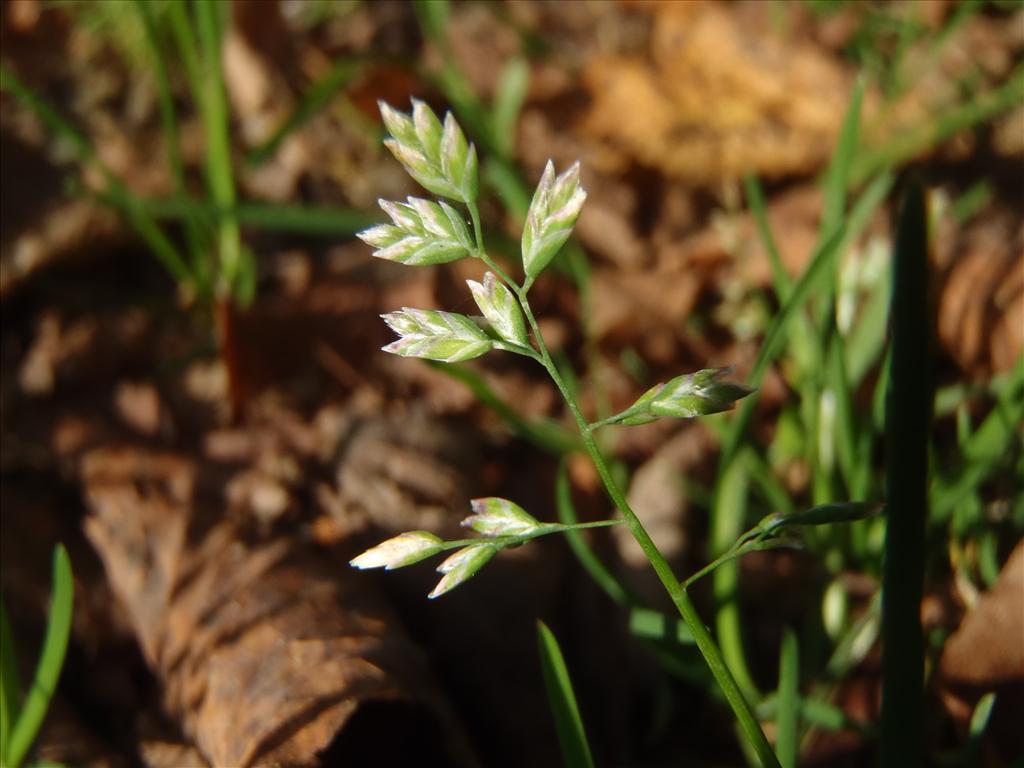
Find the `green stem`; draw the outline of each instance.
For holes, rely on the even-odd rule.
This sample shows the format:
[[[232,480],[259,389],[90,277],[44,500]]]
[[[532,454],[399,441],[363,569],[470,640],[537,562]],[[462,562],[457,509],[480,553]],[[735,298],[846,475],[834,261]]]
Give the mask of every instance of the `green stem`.
[[[725,663],[718,648],[685,589],[676,577],[667,561],[655,544],[613,478],[602,454],[593,437],[593,431],[565,383],[550,355],[523,290],[512,284],[534,335],[542,363],[562,395],[578,426],[584,446],[613,502],[622,514],[628,528],[648,559],[693,636],[699,649],[738,720],[740,727],[764,766],[778,767],[779,763],[758,722],[755,715]]]
[[[475,235],[478,257],[504,281],[517,297],[534,337],[541,362],[558,389],[575,420],[584,446],[612,501],[622,514],[626,525],[646,556],[690,631],[700,651],[735,715],[749,745],[766,768],[780,768],[780,764],[755,715],[726,664],[719,649],[682,584],[675,576],[668,562],[653,541],[612,476],[604,457],[593,436],[594,427],[586,419],[553,360],[527,298],[531,280],[520,286],[486,254],[478,209],[474,201],[467,203]]]
[[[548,524],[542,525],[524,534],[486,537],[445,541],[441,545],[441,551],[445,551],[471,545],[490,544],[497,546],[515,546],[546,535],[595,528],[608,527],[622,524],[623,520],[602,520],[583,523],[565,524]]]

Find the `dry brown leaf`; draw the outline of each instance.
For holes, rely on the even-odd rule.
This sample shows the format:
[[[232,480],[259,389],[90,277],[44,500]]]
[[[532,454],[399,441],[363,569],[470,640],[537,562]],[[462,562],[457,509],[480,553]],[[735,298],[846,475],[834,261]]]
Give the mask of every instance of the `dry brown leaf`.
[[[828,157],[849,92],[850,79],[833,60],[808,43],[781,39],[765,29],[743,24],[723,4],[663,3],[657,5],[649,59],[600,56],[588,62],[585,78],[594,103],[583,124],[584,133],[596,143],[595,163],[604,170],[620,170],[635,162],[694,183],[712,184],[752,171],[767,177],[806,172],[820,166]]]
[[[86,454],[80,468],[91,513],[85,528],[102,559],[114,591],[127,608],[146,657],[163,685],[165,707],[213,765],[320,765],[320,754],[334,745],[349,722],[377,703],[394,708],[396,744],[382,744],[381,749],[399,748],[403,729],[423,729],[452,764],[466,764],[466,750],[417,648],[409,640],[367,580],[338,563],[328,563],[314,550],[288,539],[255,540],[236,525],[222,520],[219,500],[208,498],[202,488],[217,480],[183,457],[129,448],[105,449]]]

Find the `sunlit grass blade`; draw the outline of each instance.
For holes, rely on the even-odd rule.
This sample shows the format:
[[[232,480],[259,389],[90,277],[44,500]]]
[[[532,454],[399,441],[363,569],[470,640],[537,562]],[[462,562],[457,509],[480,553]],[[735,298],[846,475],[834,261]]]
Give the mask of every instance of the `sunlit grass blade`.
[[[321,111],[331,100],[337,92],[345,88],[363,69],[363,59],[348,57],[335,62],[329,71],[316,81],[302,97],[298,105],[272,134],[248,155],[247,163],[252,166],[258,166],[273,157],[286,139]]]
[[[502,158],[508,159],[512,157],[516,132],[516,123],[529,86],[530,72],[528,64],[522,58],[513,58],[503,67],[491,111],[491,130],[495,140],[496,148]]]
[[[196,0],[194,5],[198,43],[204,74],[202,91],[196,94],[200,104],[206,143],[206,172],[211,197],[220,210],[230,211],[235,207],[236,194],[231,154],[231,141],[226,91],[221,63],[224,15],[229,8],[213,0]],[[242,276],[245,268],[241,262],[248,255],[242,248],[238,221],[228,216],[219,220],[219,257],[218,292],[240,300],[247,298],[241,295]]]
[[[583,723],[579,711],[569,674],[560,648],[554,635],[543,622],[538,621],[537,630],[542,672],[548,699],[550,705],[566,768],[593,768],[593,762]]]
[[[927,298],[928,274],[927,217],[925,191],[919,182],[911,182],[906,190],[898,224],[893,260],[892,357],[886,413],[886,453],[887,520],[883,583],[883,686],[880,754],[882,768],[910,768],[921,764],[924,734],[923,709],[924,642],[920,614],[924,575],[925,533],[928,504],[928,453],[933,395],[930,365],[930,323]]]
[[[34,678],[17,721],[13,725],[5,758],[7,768],[17,768],[27,753],[41,725],[60,676],[70,635],[74,587],[70,561],[63,545],[58,545],[54,551],[52,596],[47,629]]]
[[[824,189],[824,204],[820,229],[823,236],[835,228],[842,219],[845,211],[850,169],[857,153],[861,110],[866,82],[865,77],[861,76],[855,82],[836,146],[826,175]]]
[[[795,768],[797,761],[799,719],[799,650],[795,633],[788,626],[783,633],[779,665],[778,705],[776,720],[777,731],[776,740],[776,751],[783,768]]]

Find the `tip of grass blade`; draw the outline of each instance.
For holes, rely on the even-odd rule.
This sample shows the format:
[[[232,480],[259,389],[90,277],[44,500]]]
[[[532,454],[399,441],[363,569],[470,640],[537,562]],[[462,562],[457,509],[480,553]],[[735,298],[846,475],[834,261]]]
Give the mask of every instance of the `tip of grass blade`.
[[[566,664],[556,638],[544,622],[537,621],[538,644],[545,687],[563,755],[564,765],[568,768],[593,768],[593,761]]]

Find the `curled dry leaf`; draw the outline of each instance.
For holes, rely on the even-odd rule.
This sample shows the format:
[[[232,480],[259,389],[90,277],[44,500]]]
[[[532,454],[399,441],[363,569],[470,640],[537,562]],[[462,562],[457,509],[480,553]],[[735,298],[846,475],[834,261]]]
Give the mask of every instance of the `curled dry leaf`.
[[[353,571],[323,559],[315,550],[286,539],[251,541],[223,518],[220,500],[198,492],[211,481],[195,463],[180,456],[128,448],[98,450],[84,456],[80,470],[91,515],[86,525],[116,594],[127,608],[146,658],[162,684],[165,707],[212,765],[274,765],[315,766],[342,746],[355,714],[361,727],[372,727],[368,721],[386,716],[395,732],[416,728],[429,736],[420,749],[444,755],[455,765],[467,765],[466,750],[418,650],[405,635],[381,598]]]

